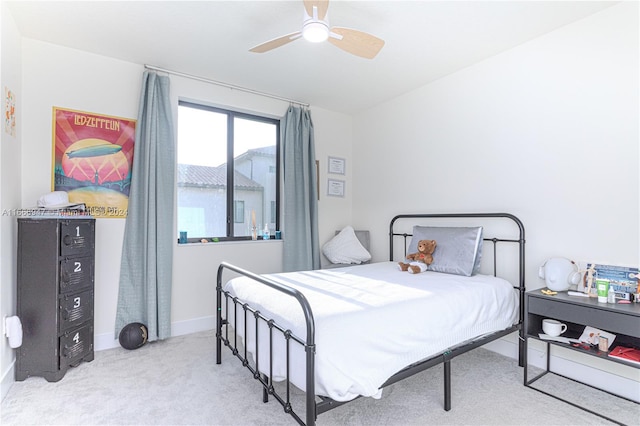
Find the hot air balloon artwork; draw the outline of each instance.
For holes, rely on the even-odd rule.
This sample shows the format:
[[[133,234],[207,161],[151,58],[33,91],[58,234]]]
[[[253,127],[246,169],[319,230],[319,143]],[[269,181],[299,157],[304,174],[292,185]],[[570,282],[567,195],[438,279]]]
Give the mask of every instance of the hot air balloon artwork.
[[[135,120],[96,114],[54,107],[53,112],[54,127],[53,136],[54,157],[53,190],[67,191],[71,203],[84,203],[92,216],[96,217],[122,218],[127,216],[128,200],[131,178],[131,168],[134,151],[135,131]]]

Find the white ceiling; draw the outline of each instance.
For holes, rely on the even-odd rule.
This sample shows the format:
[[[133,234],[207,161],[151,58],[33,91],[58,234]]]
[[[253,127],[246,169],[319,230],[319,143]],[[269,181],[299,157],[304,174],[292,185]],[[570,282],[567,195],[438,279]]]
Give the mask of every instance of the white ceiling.
[[[270,52],[259,54],[248,52],[250,48],[265,41],[299,30],[302,22],[303,10],[302,0],[280,1],[3,1],[7,3],[20,32],[23,36],[141,64],[148,64],[277,95],[334,111],[353,114],[424,85],[432,81],[615,4],[611,1],[350,1],[332,0],[329,7],[330,23],[371,33],[385,40],[386,44],[376,58],[369,60],[350,55],[328,43],[312,44],[300,39]]]

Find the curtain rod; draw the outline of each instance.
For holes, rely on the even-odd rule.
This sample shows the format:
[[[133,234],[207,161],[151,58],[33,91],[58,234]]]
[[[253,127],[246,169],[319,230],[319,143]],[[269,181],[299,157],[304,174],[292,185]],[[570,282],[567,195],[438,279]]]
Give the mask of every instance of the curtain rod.
[[[309,107],[309,104],[275,95],[270,94],[247,88],[201,77],[180,72],[170,70],[146,64],[143,66],[148,69],[175,75],[203,82],[220,86],[234,90],[237,90],[261,96],[279,100],[299,105],[305,107]]]

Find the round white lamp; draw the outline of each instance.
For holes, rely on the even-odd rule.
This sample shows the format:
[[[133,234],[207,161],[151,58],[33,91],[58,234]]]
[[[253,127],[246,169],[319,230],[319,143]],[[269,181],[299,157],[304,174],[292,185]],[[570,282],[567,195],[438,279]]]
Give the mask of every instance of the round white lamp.
[[[566,291],[573,285],[577,285],[581,279],[581,275],[575,263],[569,259],[557,257],[559,258],[549,258],[539,269],[539,277],[544,280],[548,289],[555,291]]]

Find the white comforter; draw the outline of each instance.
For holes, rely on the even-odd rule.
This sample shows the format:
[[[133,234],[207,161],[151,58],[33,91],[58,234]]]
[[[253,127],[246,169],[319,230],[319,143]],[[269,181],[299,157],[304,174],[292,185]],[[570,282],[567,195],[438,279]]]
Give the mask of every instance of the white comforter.
[[[383,262],[335,269],[266,275],[271,279],[302,291],[312,307],[316,329],[316,366],[315,377],[316,394],[327,396],[337,401],[347,401],[359,396],[379,396],[381,385],[393,374],[411,364],[481,335],[506,328],[517,322],[518,312],[517,292],[507,280],[484,275],[468,277],[432,272],[413,274],[399,271],[395,262]],[[224,288],[302,339],[306,339],[306,327],[303,313],[296,300],[245,277],[231,279]],[[305,354],[300,345],[292,343],[290,382],[305,390]],[[275,332],[273,380],[283,380],[286,376],[283,338]],[[259,327],[259,370],[269,374],[268,329],[263,323]],[[255,359],[255,321],[252,315],[248,323],[248,339],[244,339],[243,316],[239,307],[237,331]],[[231,311],[228,318],[234,326],[234,317]]]

